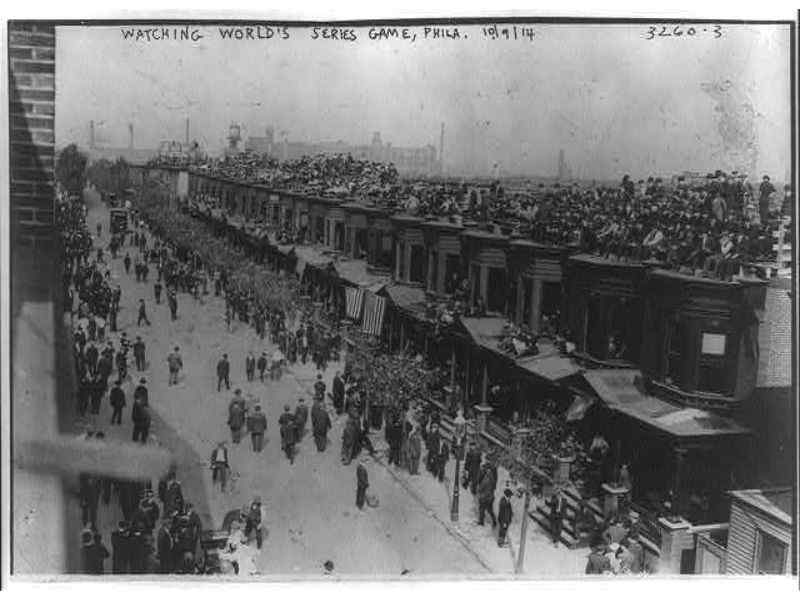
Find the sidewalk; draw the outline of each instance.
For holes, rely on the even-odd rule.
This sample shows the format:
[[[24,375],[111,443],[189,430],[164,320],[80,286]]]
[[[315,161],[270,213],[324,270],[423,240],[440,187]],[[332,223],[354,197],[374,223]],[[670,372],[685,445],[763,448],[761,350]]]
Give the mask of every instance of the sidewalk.
[[[459,488],[459,522],[452,522],[450,512],[452,497],[452,479],[455,468],[455,460],[447,461],[445,480],[441,483],[426,471],[422,461],[419,475],[412,476],[406,470],[396,466],[389,466],[385,458],[388,453],[388,447],[381,432],[375,432],[370,436],[376,449],[376,461],[385,467],[403,487],[422,504],[423,508],[445,527],[450,534],[469,546],[472,552],[493,574],[506,576],[514,574],[520,540],[524,498],[512,497],[513,517],[507,536],[508,545],[500,548],[497,544],[497,529],[492,528],[488,516],[484,526],[477,525],[477,502],[468,489]],[[584,573],[588,549],[582,548],[571,550],[562,545],[555,547],[547,533],[532,518],[528,523],[523,577],[574,577]],[[510,478],[506,470],[499,466],[495,512],[506,481]],[[532,497],[529,510],[535,510],[537,500]]]

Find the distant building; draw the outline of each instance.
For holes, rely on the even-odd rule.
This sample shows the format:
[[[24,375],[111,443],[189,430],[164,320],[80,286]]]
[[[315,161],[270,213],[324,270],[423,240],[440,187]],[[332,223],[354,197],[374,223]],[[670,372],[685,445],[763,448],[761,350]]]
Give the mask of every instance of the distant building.
[[[389,143],[384,143],[379,132],[374,132],[371,144],[353,145],[340,140],[333,142],[298,142],[290,141],[286,138],[276,141],[273,128],[267,128],[265,136],[250,136],[244,143],[245,150],[268,154],[282,160],[295,160],[305,156],[320,154],[348,154],[357,159],[394,164],[401,175],[432,175],[440,173],[440,165],[439,150],[432,144],[420,147],[396,147]]]

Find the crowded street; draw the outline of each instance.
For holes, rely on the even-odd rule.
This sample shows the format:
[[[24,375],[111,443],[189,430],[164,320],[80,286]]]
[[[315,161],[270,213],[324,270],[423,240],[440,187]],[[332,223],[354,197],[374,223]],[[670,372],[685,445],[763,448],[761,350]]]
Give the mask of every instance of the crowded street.
[[[318,453],[310,434],[299,444],[294,464],[290,464],[281,451],[277,421],[287,403],[294,409],[300,397],[310,401],[317,372],[311,363],[291,366],[279,381],[247,382],[245,375],[245,355],[251,350],[257,357],[265,349],[270,355],[275,347],[259,339],[251,328],[235,321],[230,331],[226,330],[224,301],[209,294],[197,302],[188,294],[179,294],[178,320],[171,321],[166,303],[155,304],[152,281],[137,283],[132,273],[126,277],[121,254],[110,265],[113,280],[123,289],[117,326],[131,338],[141,336],[146,345],[146,369],[139,373],[132,366],[124,388],[129,399],[140,378],[146,378],[153,418],[151,433],[158,443],[175,453],[178,477],[186,497],[192,499],[205,528],[220,528],[226,512],[249,503],[256,494],[264,500],[266,537],[255,564],[260,574],[324,574],[324,562],[332,560],[335,574],[404,573],[487,573],[486,567],[452,535],[378,463],[366,457],[371,491],[379,497],[380,507],[359,511],[354,504],[356,462],[344,467],[338,458],[343,419],[334,417],[328,450]],[[260,402],[268,422],[263,453],[253,453],[248,438],[234,445],[226,423],[228,402],[237,388],[252,402]],[[110,425],[112,408],[104,401],[99,415],[76,424],[78,430],[88,425],[104,432],[107,439],[128,441],[132,427],[127,409],[120,425]],[[230,454],[230,489],[223,493],[213,487],[208,458],[219,440],[227,442]],[[110,214],[95,191],[87,191],[84,196],[89,208],[87,223],[93,233],[99,223],[107,233]],[[216,362],[227,352],[231,365],[231,391],[216,392]],[[175,346],[179,346],[184,366],[176,386],[168,386],[167,357]],[[138,299],[146,300],[151,325],[136,326]],[[106,530],[110,530],[118,519],[113,502],[100,517]],[[324,375],[329,387],[337,365],[330,364]],[[101,236],[98,248],[107,243],[107,236]],[[513,566],[508,556],[507,571]]]

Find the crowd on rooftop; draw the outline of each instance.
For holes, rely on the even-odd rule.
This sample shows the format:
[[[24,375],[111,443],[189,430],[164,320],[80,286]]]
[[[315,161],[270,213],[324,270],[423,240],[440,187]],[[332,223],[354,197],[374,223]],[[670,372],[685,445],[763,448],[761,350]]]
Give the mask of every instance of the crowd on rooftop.
[[[756,189],[744,173],[716,171],[703,177],[678,177],[667,181],[652,177],[635,182],[627,174],[618,185],[540,184],[511,192],[498,182],[482,186],[443,180],[400,180],[394,165],[356,159],[351,156],[323,154],[286,161],[249,152],[201,163],[197,168],[210,174],[315,196],[334,197],[369,203],[391,212],[406,213],[428,219],[449,219],[466,225],[494,228],[501,232],[547,244],[569,246],[586,253],[624,261],[654,261],[685,273],[727,279],[739,272],[740,265],[775,261],[773,233],[781,220],[789,221],[794,199],[789,185],[785,186],[782,195],[766,175]]]

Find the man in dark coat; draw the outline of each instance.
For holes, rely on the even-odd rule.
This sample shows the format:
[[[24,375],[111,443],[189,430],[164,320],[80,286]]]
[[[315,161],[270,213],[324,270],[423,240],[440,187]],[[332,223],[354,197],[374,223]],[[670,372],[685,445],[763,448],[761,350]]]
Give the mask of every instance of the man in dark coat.
[[[253,381],[255,372],[256,364],[256,360],[252,353],[253,352],[249,352],[245,360],[245,365],[246,377],[247,381]]]
[[[432,424],[429,432],[426,438],[426,446],[428,451],[426,464],[427,470],[435,476],[438,472],[438,463],[440,456],[441,435],[437,425]]]
[[[221,389],[221,386],[224,381],[226,389],[230,390],[229,373],[230,369],[230,365],[227,354],[224,354],[218,363],[216,368],[217,372],[218,382],[218,393]]]
[[[100,533],[93,533],[93,541],[88,553],[88,559],[87,571],[89,574],[100,575],[104,574],[104,560],[110,556],[110,554],[105,546],[102,542],[102,537]]]
[[[478,500],[479,504],[478,509],[479,514],[478,525],[484,525],[484,516],[487,512],[491,518],[493,527],[497,526],[497,521],[493,507],[495,484],[493,473],[491,468],[486,464],[482,470],[480,480],[478,486]]]
[[[294,448],[296,440],[296,424],[289,405],[285,405],[284,412],[279,419],[282,447],[291,464],[293,464],[294,456]]]
[[[111,406],[113,410],[111,420],[111,425],[116,424],[121,425],[122,411],[126,404],[125,394],[120,385],[121,381],[117,380],[110,392],[109,397]]]
[[[96,375],[99,352],[95,344],[90,342],[86,348],[85,353],[85,359],[89,374],[93,377]]]
[[[228,451],[223,440],[222,440],[212,452],[210,461],[212,472],[212,482],[219,482],[221,491],[225,492],[227,480],[228,472],[230,468],[228,458]]]
[[[548,502],[546,503],[550,509],[549,517],[550,527],[550,531],[554,545],[557,546],[560,539],[563,525],[563,519],[566,508],[566,503],[561,496],[560,491],[556,491]]]
[[[229,405],[229,415],[227,423],[231,431],[232,443],[239,444],[241,440],[241,431],[245,424],[245,405],[244,400],[241,396],[241,390],[237,389],[234,396]]]
[[[357,485],[356,496],[356,506],[362,511],[365,501],[366,491],[369,486],[367,472],[363,462],[359,462],[356,472]]]
[[[146,313],[146,308],[145,304],[144,299],[140,299],[138,310],[137,326],[141,326],[143,320],[149,327],[151,324]]]
[[[340,375],[340,372],[336,372],[332,385],[333,404],[337,414],[341,414],[344,409],[345,389],[345,385]]]
[[[266,417],[262,411],[260,405],[255,405],[253,414],[249,415],[247,419],[247,429],[251,436],[252,448],[254,452],[262,452],[264,436],[267,426],[267,421]]]
[[[261,356],[257,359],[257,366],[259,373],[260,381],[263,382],[264,380],[264,374],[266,370],[268,365],[268,361],[266,352],[262,352]]]
[[[260,496],[256,496],[250,506],[249,512],[246,517],[245,524],[244,534],[247,539],[251,532],[255,532],[257,548],[261,549],[263,541],[262,517],[261,513],[262,509],[262,502]]]
[[[311,416],[313,433],[316,446],[319,452],[325,451],[327,440],[327,434],[331,427],[331,423],[330,418],[322,402],[318,401],[312,406]]]
[[[344,465],[350,464],[354,454],[355,447],[358,441],[359,433],[359,428],[356,417],[353,414],[349,415],[342,434],[342,441],[341,460]]]
[[[296,438],[298,442],[302,441],[305,433],[306,424],[308,419],[308,409],[302,397],[298,399],[298,406],[296,407],[294,417],[297,430]]]
[[[141,336],[137,336],[135,341],[132,347],[135,361],[136,368],[139,372],[145,370],[146,365],[145,356],[145,343],[142,341]]]
[[[474,442],[471,441],[465,457],[465,472],[467,476],[465,481],[473,495],[477,495],[477,487],[479,482],[481,461],[482,460],[481,453],[477,446]]]
[[[385,429],[386,440],[389,446],[389,456],[388,460],[389,464],[400,465],[400,450],[402,439],[402,423],[398,415],[395,415],[392,419],[386,422]]]
[[[322,374],[318,372],[317,376],[317,380],[314,385],[315,395],[315,402],[320,400],[324,401],[325,397],[325,393],[326,387],[324,382],[322,378]]]
[[[160,281],[156,281],[154,285],[154,294],[157,305],[161,303],[161,297],[163,286],[161,282]]]
[[[125,271],[126,274],[129,274],[130,267],[131,263],[131,259],[130,255],[127,251],[126,254],[123,260]]]
[[[138,384],[134,390],[133,396],[134,400],[140,400],[144,406],[149,406],[149,395],[148,390],[146,386],[146,378],[141,378]]]
[[[95,415],[99,414],[101,402],[106,386],[103,380],[98,378],[88,383],[91,405],[91,413]]]
[[[174,471],[167,482],[165,491],[164,492],[164,511],[167,516],[177,512],[179,513],[183,511],[184,503],[184,498],[180,482],[176,478]]]
[[[149,430],[151,422],[151,418],[147,406],[140,401],[134,401],[132,410],[133,432],[133,436],[132,438],[134,442],[139,441],[143,444],[146,443],[149,434]]]
[[[130,572],[130,532],[129,528],[130,524],[126,521],[120,521],[117,528],[111,534],[112,556],[112,573],[117,574],[124,574]]]
[[[163,519],[158,531],[156,544],[157,548],[157,555],[159,563],[159,574],[171,574],[174,568],[175,548],[175,543],[170,529],[171,523],[171,519]]]
[[[503,547],[506,542],[506,534],[513,516],[512,506],[510,500],[513,494],[509,488],[506,488],[499,502],[497,519],[499,524],[498,535],[498,546]]]

